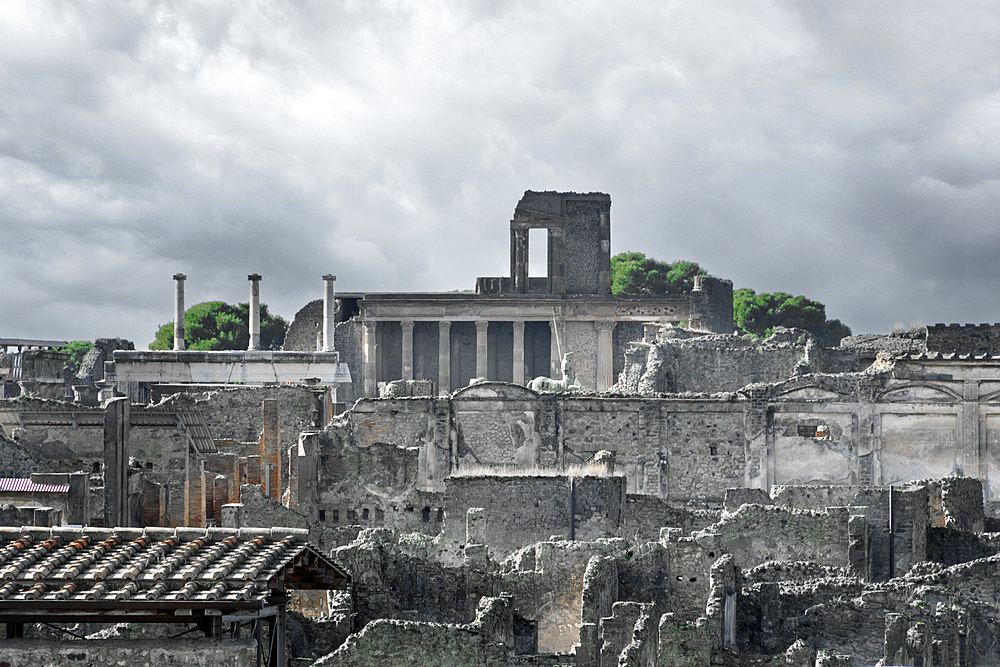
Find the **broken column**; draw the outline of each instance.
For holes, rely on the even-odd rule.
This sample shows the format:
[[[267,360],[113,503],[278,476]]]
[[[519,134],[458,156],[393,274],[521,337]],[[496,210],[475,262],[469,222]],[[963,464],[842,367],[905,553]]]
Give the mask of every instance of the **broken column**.
[[[117,398],[109,401],[105,408],[104,421],[104,520],[106,527],[119,527],[128,526],[126,508],[128,445],[130,422],[130,403],[128,398]]]
[[[184,281],[186,277],[183,273],[178,273],[173,276],[175,283],[175,306],[174,329],[174,351],[183,351],[185,347],[184,327],[185,323],[184,292]]]
[[[335,349],[334,335],[335,329],[335,286],[336,276],[327,274],[322,277],[325,283],[323,311],[323,344],[322,351],[329,352]]]
[[[251,292],[251,299],[249,317],[249,330],[250,336],[248,350],[260,350],[260,312],[259,283],[262,277],[258,274],[250,274],[247,279],[252,283]]]

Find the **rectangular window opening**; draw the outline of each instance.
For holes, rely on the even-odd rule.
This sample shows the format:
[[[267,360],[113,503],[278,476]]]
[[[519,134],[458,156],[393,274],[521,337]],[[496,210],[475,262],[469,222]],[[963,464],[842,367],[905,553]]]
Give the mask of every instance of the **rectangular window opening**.
[[[528,229],[528,236],[529,249],[528,256],[528,273],[529,277],[539,277],[544,278],[548,277],[548,229]]]

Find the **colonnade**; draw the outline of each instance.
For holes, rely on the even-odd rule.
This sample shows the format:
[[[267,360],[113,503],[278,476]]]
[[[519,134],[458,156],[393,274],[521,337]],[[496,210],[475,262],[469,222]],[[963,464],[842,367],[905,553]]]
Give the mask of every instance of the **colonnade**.
[[[535,375],[547,375],[554,379],[561,379],[561,358],[566,352],[573,351],[578,367],[589,368],[590,372],[577,376],[582,384],[601,391],[609,389],[613,383],[613,331],[615,322],[611,320],[572,322],[577,328],[590,332],[588,350],[578,349],[566,339],[567,323],[549,320],[499,319],[440,320],[417,318],[367,320],[363,323],[362,342],[364,389],[365,396],[377,396],[379,379],[419,380],[424,379],[436,380],[438,395],[445,395],[459,388],[452,386],[452,366],[460,360],[453,359],[452,340],[453,323],[473,323],[475,327],[475,377],[497,379],[490,376],[490,356],[498,351],[491,348],[490,323],[510,323],[513,334],[512,346],[506,348],[505,357],[512,349],[510,381],[523,387],[532,377],[526,377],[526,350],[525,335],[526,323],[537,323],[547,326],[549,337],[549,362],[546,368],[534,367]],[[415,377],[414,329],[418,322],[434,323],[437,327],[437,378]],[[379,363],[389,351],[379,348],[378,324],[397,324],[401,330],[399,377],[386,377],[379,369]],[[596,357],[588,361],[581,356],[596,353]]]

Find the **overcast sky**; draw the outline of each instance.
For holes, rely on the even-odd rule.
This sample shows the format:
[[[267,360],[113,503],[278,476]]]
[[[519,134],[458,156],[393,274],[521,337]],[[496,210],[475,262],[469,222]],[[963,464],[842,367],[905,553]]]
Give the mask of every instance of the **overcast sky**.
[[[6,0],[0,13],[0,337],[75,339],[122,336],[146,349],[158,325],[172,320],[173,273],[187,273],[187,303],[249,300],[248,273],[262,273],[261,299],[289,321],[303,304],[322,296],[322,273],[336,273],[340,291],[441,291],[473,288],[476,275],[509,275],[509,220],[524,189],[610,193],[612,197],[612,251],[638,250],[661,260],[691,259],[738,287],[805,295],[821,302],[856,333],[887,332],[896,322],[997,322],[1000,283],[1000,13],[993,2],[711,0],[572,2],[481,0],[155,2]]]

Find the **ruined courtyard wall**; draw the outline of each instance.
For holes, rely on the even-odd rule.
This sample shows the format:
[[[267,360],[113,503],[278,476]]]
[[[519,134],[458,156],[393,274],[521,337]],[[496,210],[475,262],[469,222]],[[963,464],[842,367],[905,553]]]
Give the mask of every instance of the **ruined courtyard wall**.
[[[620,477],[571,477],[562,476],[497,476],[451,477],[446,482],[444,539],[453,543],[465,544],[466,538],[466,516],[469,509],[483,508],[485,526],[480,532],[492,558],[500,560],[520,548],[535,542],[546,542],[552,538],[589,541],[618,535],[624,507],[624,480]]]
[[[373,440],[358,441],[354,436],[352,423],[348,414],[316,437],[315,448],[315,483],[299,497],[299,511],[313,523],[332,530],[342,529],[350,526],[385,527],[401,532],[435,535],[440,532],[444,516],[444,493],[424,491],[421,473],[422,447],[401,445]]]
[[[322,402],[317,395],[317,390],[304,386],[254,386],[232,387],[203,392],[175,394],[164,399],[158,406],[167,409],[196,409],[201,412],[213,438],[233,440],[237,442],[252,442],[258,440],[264,424],[262,405],[264,400],[270,399],[278,401],[278,413],[282,453],[298,441],[299,434],[304,431],[323,427],[317,410]]]
[[[723,516],[722,520],[703,533],[706,538],[697,540],[707,550],[732,554],[736,565],[743,569],[749,569],[768,561],[809,561],[833,567],[848,567],[848,527],[849,513],[847,508],[830,508],[825,511],[791,510],[773,506],[743,505],[734,513]]]

